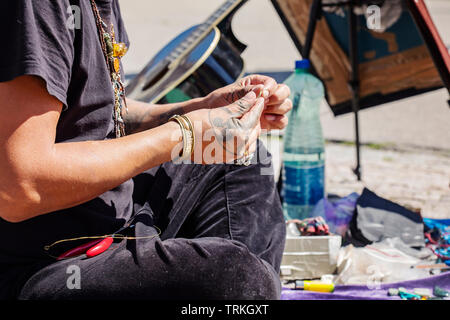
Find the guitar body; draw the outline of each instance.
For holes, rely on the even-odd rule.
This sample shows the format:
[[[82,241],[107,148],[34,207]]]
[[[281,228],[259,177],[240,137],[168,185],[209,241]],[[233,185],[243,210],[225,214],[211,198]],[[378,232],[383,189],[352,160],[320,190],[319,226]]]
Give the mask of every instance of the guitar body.
[[[201,25],[196,25],[180,34],[155,55],[137,76],[130,81],[126,88],[127,97],[149,103],[171,103],[183,101],[198,97],[205,96],[214,90],[234,82],[242,76],[244,69],[244,62],[240,55],[246,47],[235,38],[231,30],[231,18],[238,6],[228,17],[214,27],[191,49],[168,67],[164,62],[167,57],[183,44]]]

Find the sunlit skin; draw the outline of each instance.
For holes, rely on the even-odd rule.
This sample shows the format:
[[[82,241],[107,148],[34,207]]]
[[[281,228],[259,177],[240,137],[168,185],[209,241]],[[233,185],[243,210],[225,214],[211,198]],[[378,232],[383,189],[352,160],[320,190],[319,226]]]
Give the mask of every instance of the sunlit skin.
[[[196,134],[201,137],[204,131],[218,129],[211,124],[211,119],[223,119],[224,123],[232,123],[237,125],[233,129],[237,139],[245,141],[244,150],[253,151],[261,129],[283,129],[287,124],[286,114],[292,106],[289,98],[289,90],[286,86],[277,84],[272,78],[257,75],[247,77],[234,84],[217,90],[205,97],[177,104],[159,105],[151,105],[127,99],[128,113],[124,114],[127,136],[111,140],[55,143],[57,124],[62,111],[62,103],[47,92],[45,84],[41,79],[33,76],[22,76],[8,82],[0,83],[0,108],[7,111],[7,116],[0,118],[0,216],[8,222],[18,222],[51,212],[75,206],[93,199],[142,172],[170,160],[172,151],[182,138],[181,130],[178,124],[168,120],[172,114],[186,114],[193,122],[203,124],[195,128]],[[207,147],[200,140],[196,140],[195,149]],[[223,143],[223,137],[216,136],[214,143]],[[207,159],[193,159],[198,163],[208,163]],[[235,152],[231,157],[238,158],[243,153]],[[243,98],[250,91],[255,93]]]

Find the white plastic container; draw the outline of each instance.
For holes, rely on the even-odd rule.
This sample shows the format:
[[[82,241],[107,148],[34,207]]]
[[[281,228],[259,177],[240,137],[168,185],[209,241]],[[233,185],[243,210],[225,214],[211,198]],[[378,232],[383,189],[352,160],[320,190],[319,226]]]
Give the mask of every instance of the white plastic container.
[[[280,276],[282,280],[311,279],[318,279],[327,274],[332,274],[336,271],[338,255],[342,242],[341,236],[337,235],[331,235],[327,236],[287,236],[281,264]]]

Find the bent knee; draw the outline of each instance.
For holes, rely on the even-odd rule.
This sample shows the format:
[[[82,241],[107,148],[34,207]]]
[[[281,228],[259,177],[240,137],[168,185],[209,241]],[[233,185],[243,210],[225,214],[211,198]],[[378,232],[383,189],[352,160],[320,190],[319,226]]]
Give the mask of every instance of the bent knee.
[[[216,274],[215,285],[219,292],[218,299],[227,299],[248,300],[259,299],[270,300],[279,299],[281,290],[280,280],[274,269],[266,262],[250,252],[246,246],[240,242],[232,240],[221,239],[221,243],[216,252],[215,262],[214,266],[220,270]]]

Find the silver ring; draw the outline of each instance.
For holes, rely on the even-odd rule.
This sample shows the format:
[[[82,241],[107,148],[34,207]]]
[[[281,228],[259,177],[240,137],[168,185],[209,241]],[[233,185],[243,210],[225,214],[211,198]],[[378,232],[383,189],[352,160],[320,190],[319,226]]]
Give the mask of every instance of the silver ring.
[[[253,160],[254,154],[253,152],[252,154],[244,156],[244,157],[235,160],[235,164],[238,165],[249,166],[251,163],[252,158]]]

